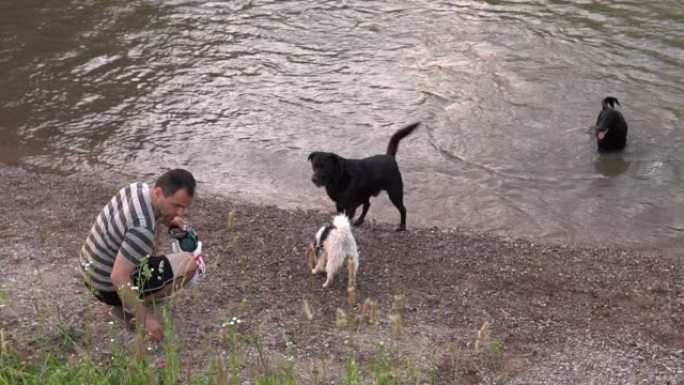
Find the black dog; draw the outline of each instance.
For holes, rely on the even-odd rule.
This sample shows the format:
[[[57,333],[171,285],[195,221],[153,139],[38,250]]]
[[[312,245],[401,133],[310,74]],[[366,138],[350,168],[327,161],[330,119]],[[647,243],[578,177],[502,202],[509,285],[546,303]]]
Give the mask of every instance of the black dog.
[[[609,151],[622,150],[625,146],[628,127],[626,122],[620,111],[614,109],[614,104],[620,105],[617,98],[608,96],[602,100],[602,109],[598,116],[596,124],[594,128],[599,151]]]
[[[370,206],[369,200],[371,196],[376,196],[385,189],[391,201],[400,212],[401,220],[397,231],[403,231],[406,227],[406,212],[403,202],[403,181],[395,158],[398,148],[399,141],[413,132],[420,123],[413,123],[397,131],[391,138],[388,145],[386,155],[377,155],[361,159],[347,159],[333,153],[323,152],[312,152],[307,159],[312,162],[313,175],[311,180],[318,187],[325,186],[328,196],[335,202],[338,213],[344,211],[347,217],[352,220],[359,205],[363,205],[362,213],[354,223],[355,227],[362,224]]]

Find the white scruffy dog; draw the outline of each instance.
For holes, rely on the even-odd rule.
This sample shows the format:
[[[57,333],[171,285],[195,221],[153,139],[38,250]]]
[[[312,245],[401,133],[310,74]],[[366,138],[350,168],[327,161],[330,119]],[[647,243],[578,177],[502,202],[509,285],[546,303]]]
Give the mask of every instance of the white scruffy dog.
[[[356,275],[359,263],[359,257],[356,243],[352,233],[349,220],[346,215],[341,214],[334,217],[332,225],[327,225],[320,228],[316,234],[314,244],[309,244],[306,251],[312,274],[327,272],[327,279],[322,287],[330,287],[336,273],[346,261],[348,273],[348,291],[354,291],[356,286]]]

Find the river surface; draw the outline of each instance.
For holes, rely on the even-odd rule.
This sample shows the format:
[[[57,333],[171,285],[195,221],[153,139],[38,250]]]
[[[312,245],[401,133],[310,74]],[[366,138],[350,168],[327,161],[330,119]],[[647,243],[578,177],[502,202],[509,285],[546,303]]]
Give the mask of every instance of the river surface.
[[[408,122],[422,121],[421,127],[401,144],[397,158],[403,174],[409,227],[458,227],[536,239],[596,245],[623,245],[670,252],[684,247],[684,4],[681,0],[559,1],[435,1],[431,0],[339,1],[122,1],[8,0],[0,2],[0,161],[68,173],[81,171],[124,172],[139,179],[150,178],[165,168],[181,166],[192,170],[201,182],[200,194],[220,195],[287,208],[335,209],[322,189],[313,187],[307,156],[313,150],[332,151],[346,157],[362,157],[384,152],[391,133]],[[617,96],[629,125],[628,147],[621,154],[599,155],[587,127],[595,122],[603,96]],[[384,193],[371,201],[370,220],[398,223],[398,214]]]

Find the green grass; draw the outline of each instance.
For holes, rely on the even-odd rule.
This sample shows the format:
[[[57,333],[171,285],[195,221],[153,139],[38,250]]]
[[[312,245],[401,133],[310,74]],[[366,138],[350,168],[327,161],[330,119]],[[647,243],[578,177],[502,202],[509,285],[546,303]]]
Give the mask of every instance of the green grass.
[[[267,353],[262,345],[261,338],[248,332],[240,319],[246,305],[244,301],[240,305],[239,316],[231,318],[220,327],[216,356],[202,363],[203,367],[192,367],[193,373],[182,365],[179,346],[174,339],[174,325],[165,310],[162,314],[166,339],[155,351],[150,351],[139,330],[130,346],[119,346],[117,338],[111,338],[108,352],[96,352],[89,331],[93,327],[86,325],[84,330],[51,324],[39,326],[34,334],[20,344],[16,340],[7,337],[8,333],[0,329],[2,348],[0,352],[0,385],[68,385],[75,384],[147,385],[204,384],[215,385],[242,384],[245,380],[256,385],[293,385],[301,383],[326,384],[333,378],[323,369],[323,375],[303,380],[302,373],[296,373],[295,362],[289,353],[287,336],[283,333],[286,351]],[[392,336],[389,341],[362,341],[375,347],[371,356],[359,361],[357,333],[361,327],[377,327],[372,316],[359,317],[353,314],[353,307],[346,317],[350,320],[340,327],[340,332],[348,333],[349,349],[346,357],[341,357],[340,368],[344,372],[337,374],[336,383],[351,385],[371,384],[376,385],[435,384],[435,359],[427,368],[420,368],[412,357],[396,349]],[[456,374],[465,355],[470,358],[470,367],[474,364],[496,383],[504,383],[506,378],[502,346],[490,337],[489,325],[484,324],[475,343],[476,349],[453,351],[450,355],[454,364],[450,369]],[[111,325],[110,335],[114,336],[120,326]],[[396,321],[397,309],[393,309],[393,313]],[[247,350],[257,354],[246,354]],[[19,353],[21,344],[24,351]]]

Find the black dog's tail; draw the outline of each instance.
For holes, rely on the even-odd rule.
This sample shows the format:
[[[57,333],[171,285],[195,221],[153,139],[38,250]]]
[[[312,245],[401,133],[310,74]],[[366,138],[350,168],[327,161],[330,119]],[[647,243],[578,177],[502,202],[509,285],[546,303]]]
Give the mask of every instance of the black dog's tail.
[[[399,130],[393,134],[390,140],[388,145],[386,154],[394,157],[398,150],[399,141],[410,134],[419,126],[420,122],[416,122],[409,125]]]
[[[610,96],[603,98],[602,105],[602,109],[605,110],[609,109],[609,107],[612,109],[616,103],[619,107],[620,105],[620,104],[617,98]]]

